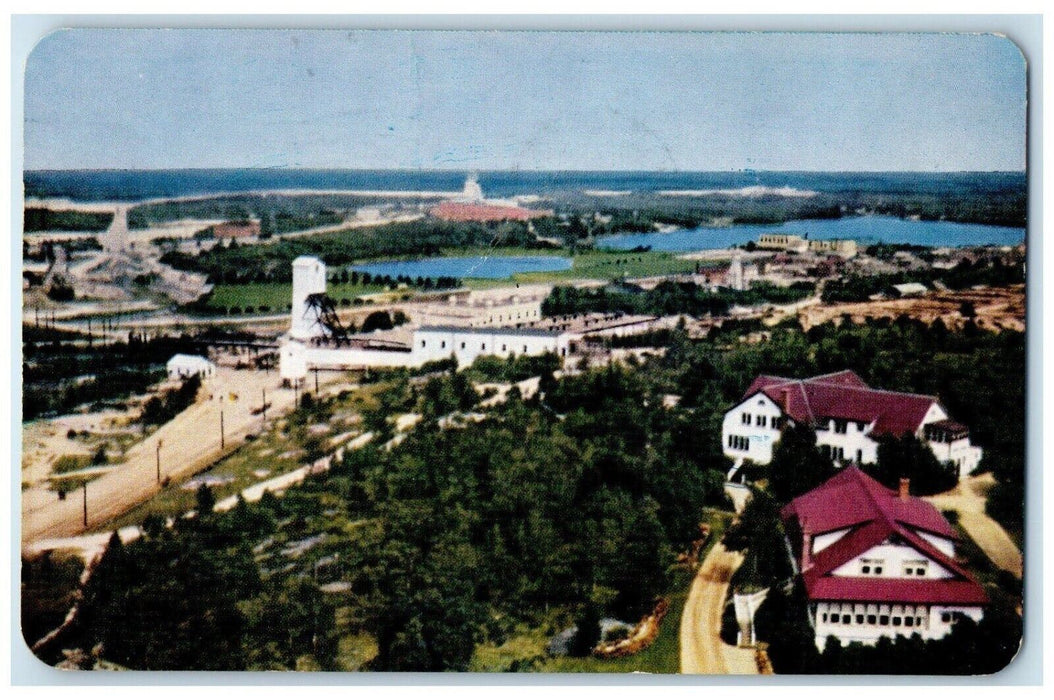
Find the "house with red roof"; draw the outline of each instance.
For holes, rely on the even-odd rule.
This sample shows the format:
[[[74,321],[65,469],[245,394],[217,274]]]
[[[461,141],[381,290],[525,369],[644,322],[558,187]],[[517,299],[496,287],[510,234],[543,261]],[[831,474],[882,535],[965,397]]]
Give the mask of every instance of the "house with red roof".
[[[982,587],[956,559],[957,533],[930,502],[910,496],[908,480],[902,480],[899,491],[888,489],[852,465],[818,487],[793,500],[780,512],[796,563],[804,581],[817,647],[822,648],[829,635],[843,642],[875,643],[880,637],[908,636],[917,633],[925,639],[938,639],[949,633],[955,621],[965,615],[979,622],[989,598]]]
[[[971,443],[968,427],[952,420],[935,396],[872,389],[851,369],[804,379],[760,375],[751,383],[740,402],[724,415],[722,437],[724,454],[740,464],[748,460],[757,464],[769,464],[783,427],[790,423],[808,425],[816,431],[817,444],[837,465],[873,463],[877,461],[878,436],[913,434],[928,445],[939,461],[954,464],[961,478],[970,473],[980,462],[982,450]]]

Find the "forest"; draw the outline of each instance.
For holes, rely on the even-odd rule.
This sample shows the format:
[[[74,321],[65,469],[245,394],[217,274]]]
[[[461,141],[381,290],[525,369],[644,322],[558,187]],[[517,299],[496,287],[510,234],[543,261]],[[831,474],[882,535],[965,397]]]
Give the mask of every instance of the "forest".
[[[665,280],[649,291],[627,283],[617,283],[594,289],[565,286],[555,286],[541,306],[543,315],[552,316],[597,312],[604,313],[642,314],[659,316],[683,314],[694,317],[727,315],[732,305],[786,304],[802,300],[814,292],[814,284],[801,281],[785,288],[766,282],[754,282],[748,290],[740,291],[724,289],[714,292],[694,283]]]

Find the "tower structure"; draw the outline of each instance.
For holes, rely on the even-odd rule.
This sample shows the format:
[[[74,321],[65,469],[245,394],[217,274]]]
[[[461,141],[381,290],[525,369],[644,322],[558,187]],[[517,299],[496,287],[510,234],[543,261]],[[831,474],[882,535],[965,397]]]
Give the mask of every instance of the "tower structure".
[[[324,335],[324,330],[319,322],[318,315],[309,302],[308,296],[326,293],[326,265],[316,257],[302,256],[295,259],[292,264],[293,272],[292,301],[290,336],[298,340],[304,340]]]
[[[742,257],[740,251],[735,251],[733,254],[728,274],[728,286],[732,289],[738,291],[742,291],[746,289]]]

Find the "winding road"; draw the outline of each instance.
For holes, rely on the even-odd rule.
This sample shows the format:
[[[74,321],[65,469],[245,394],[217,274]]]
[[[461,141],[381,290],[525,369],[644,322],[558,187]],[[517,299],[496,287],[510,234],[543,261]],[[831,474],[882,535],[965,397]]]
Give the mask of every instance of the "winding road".
[[[730,646],[721,641],[720,634],[722,612],[731,576],[743,561],[743,555],[735,552],[728,552],[719,541],[711,548],[692,583],[681,620],[680,635],[681,673],[692,674],[742,675],[757,674],[758,670],[753,649]]]

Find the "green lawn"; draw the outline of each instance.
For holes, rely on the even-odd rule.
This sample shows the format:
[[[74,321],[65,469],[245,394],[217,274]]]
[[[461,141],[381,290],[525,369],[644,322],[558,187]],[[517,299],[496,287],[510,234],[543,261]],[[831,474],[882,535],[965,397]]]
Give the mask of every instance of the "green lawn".
[[[696,261],[678,259],[673,253],[651,251],[635,253],[623,251],[601,251],[597,250],[573,254],[571,269],[546,272],[516,273],[510,280],[466,280],[466,286],[476,289],[483,289],[507,285],[511,282],[530,283],[554,283],[569,282],[576,279],[602,279],[609,280],[625,277],[643,277],[694,272]],[[458,255],[480,254],[497,255],[567,255],[566,251],[548,250],[500,249],[457,251]]]
[[[253,283],[241,285],[233,285],[221,284],[216,286],[207,304],[208,309],[219,312],[235,306],[244,311],[247,306],[252,308],[254,313],[284,313],[291,301],[291,283]],[[359,296],[384,291],[384,287],[380,285],[357,285],[338,283],[328,285],[328,295],[338,303],[343,299],[351,300]]]

